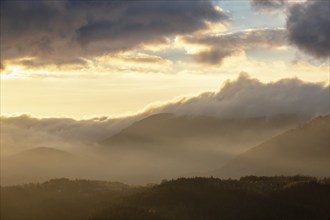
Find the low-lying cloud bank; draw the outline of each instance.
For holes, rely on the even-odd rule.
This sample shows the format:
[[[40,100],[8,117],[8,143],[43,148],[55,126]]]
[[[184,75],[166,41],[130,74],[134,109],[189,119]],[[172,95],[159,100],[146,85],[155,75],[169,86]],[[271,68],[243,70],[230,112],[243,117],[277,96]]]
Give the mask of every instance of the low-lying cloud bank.
[[[321,84],[304,82],[296,78],[290,79],[283,79],[279,81],[270,83],[263,83],[256,79],[253,79],[243,72],[236,81],[227,81],[220,91],[203,93],[196,97],[190,98],[184,98],[179,101],[156,107],[152,107],[146,111],[159,112],[172,112],[178,114],[205,115],[223,118],[237,118],[270,116],[280,114],[289,114],[308,115],[312,116],[326,114],[329,112],[329,85],[325,86]]]
[[[166,103],[155,105],[151,105],[142,112],[138,114],[122,118],[111,118],[105,117],[86,120],[76,120],[68,118],[38,118],[26,115],[11,117],[1,116],[1,155],[37,147],[54,147],[58,149],[66,149],[76,148],[80,146],[92,147],[95,142],[102,140],[112,135],[136,121],[153,114],[162,113],[174,113],[180,115],[198,115],[211,116],[221,118],[244,118],[253,117],[272,116],[280,114],[291,114],[302,115],[312,117],[329,113],[329,85],[304,82],[298,79],[283,79],[279,81],[270,83],[263,83],[256,79],[251,78],[246,74],[242,73],[239,78],[233,81],[227,81],[219,91],[203,93],[195,97],[188,97]]]
[[[39,147],[51,147],[64,150],[75,150],[75,148],[84,147],[92,147],[98,141],[112,135],[137,120],[141,118],[141,116],[134,116],[118,119],[108,119],[107,117],[84,120],[77,120],[69,118],[40,118],[27,115],[11,116],[1,116],[1,155],[9,154],[23,150]]]

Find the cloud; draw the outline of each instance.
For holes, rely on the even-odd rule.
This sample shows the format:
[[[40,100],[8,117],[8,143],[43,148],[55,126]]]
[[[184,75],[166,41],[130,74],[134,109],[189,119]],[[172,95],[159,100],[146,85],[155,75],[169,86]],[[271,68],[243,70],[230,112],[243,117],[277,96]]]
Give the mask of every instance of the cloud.
[[[287,5],[288,1],[286,0],[251,0],[251,7],[258,11],[265,12],[267,12],[275,10],[283,10]]]
[[[141,119],[143,114],[118,119],[105,117],[95,118],[84,120],[77,120],[70,118],[40,118],[27,115],[11,116],[1,116],[1,152],[2,156],[15,152],[38,147],[53,147],[57,149],[67,150],[82,147],[87,147],[92,148],[95,143],[96,142],[112,135],[137,120]]]
[[[289,9],[287,23],[288,37],[290,42],[295,45],[301,50],[306,53],[317,58],[325,58],[329,57],[330,42],[330,38],[329,19],[330,9],[329,0],[309,0],[305,2],[292,5]]]
[[[68,118],[38,118],[26,115],[8,117],[1,116],[1,155],[37,147],[54,147],[58,149],[66,149],[75,148],[83,146],[90,148],[94,147],[95,142],[105,139],[136,121],[151,115],[159,113],[172,113],[180,115],[196,115],[211,116],[221,118],[242,118],[272,116],[282,114],[295,114],[310,117],[329,113],[329,85],[325,85],[317,83],[307,83],[295,78],[289,79],[283,79],[276,82],[267,83],[263,83],[256,79],[251,78],[246,74],[241,74],[238,79],[231,81],[227,81],[219,91],[215,92],[206,92],[194,97],[184,97],[173,101],[150,106],[139,113],[131,116],[119,118],[114,118],[104,117],[85,120],[76,120]]]
[[[190,37],[184,37],[180,40],[184,43],[182,44],[203,46],[207,49],[197,51],[196,53],[192,54],[192,56],[197,62],[209,64],[221,64],[224,59],[226,58],[245,51],[245,50],[253,48],[276,48],[283,47],[286,43],[286,34],[284,29],[253,29],[234,33],[214,36],[201,37],[197,38],[192,36]]]
[[[304,82],[296,78],[288,79],[283,79],[279,81],[270,83],[263,83],[256,79],[253,79],[243,72],[236,81],[227,81],[221,89],[217,92],[209,92],[203,93],[196,97],[190,98],[182,98],[181,100],[165,104],[159,106],[149,107],[148,111],[155,113],[162,112],[167,112],[179,114],[200,115],[212,116],[222,118],[241,118],[254,117],[271,116],[281,114],[293,114],[311,116],[320,115],[329,113],[329,96],[330,94],[329,85],[325,86],[321,84]]]
[[[172,36],[191,33],[206,28],[209,23],[224,22],[229,18],[221,11],[216,9],[210,1],[198,0],[187,2],[177,0],[171,1],[147,1],[142,4],[138,1],[83,1],[67,0],[65,1],[4,1],[1,5],[1,54],[2,61],[27,57],[36,57],[23,64],[27,65],[36,66],[51,64],[64,65],[73,63],[83,65],[85,58],[130,50],[145,45],[151,44],[168,43],[168,38]]]

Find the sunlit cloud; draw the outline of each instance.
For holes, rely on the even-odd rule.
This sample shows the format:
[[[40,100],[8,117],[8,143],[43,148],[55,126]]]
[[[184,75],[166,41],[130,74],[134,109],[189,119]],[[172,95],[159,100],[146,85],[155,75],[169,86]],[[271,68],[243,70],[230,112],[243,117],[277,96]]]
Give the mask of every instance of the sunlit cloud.
[[[251,5],[253,9],[263,12],[268,12],[268,13],[275,10],[282,10],[286,7],[289,2],[290,1],[284,0],[251,0]]]
[[[208,64],[222,64],[224,58],[237,55],[238,54],[245,51],[246,49],[255,48],[284,49],[287,43],[286,40],[286,34],[284,28],[278,28],[276,29],[258,29],[246,30],[239,32],[235,33],[223,34],[211,36],[205,36],[197,38],[192,36],[181,38],[182,44],[187,46],[187,53],[192,54],[195,61]],[[207,48],[205,49],[196,49],[192,51],[189,47],[193,48]]]
[[[185,41],[185,37],[181,36],[179,36],[175,38],[175,43],[174,43],[177,48],[183,48],[189,56],[190,55],[197,54],[204,51],[209,51],[211,49],[210,46],[206,45],[198,44],[192,44]]]
[[[74,64],[85,65],[84,58],[89,59],[99,56],[133,50],[151,45],[167,44],[168,38],[178,35],[188,34],[205,29],[212,23],[221,23],[228,20],[227,14],[215,7],[211,1],[196,0],[187,4],[181,1],[149,1],[144,3],[144,8],[138,1],[110,2],[101,1],[94,4],[83,1],[66,1],[57,1],[59,2],[39,1],[28,2],[6,1],[1,5],[1,35],[2,39],[1,46],[1,62],[26,57],[35,57],[35,60],[24,61],[24,66],[37,66]]]

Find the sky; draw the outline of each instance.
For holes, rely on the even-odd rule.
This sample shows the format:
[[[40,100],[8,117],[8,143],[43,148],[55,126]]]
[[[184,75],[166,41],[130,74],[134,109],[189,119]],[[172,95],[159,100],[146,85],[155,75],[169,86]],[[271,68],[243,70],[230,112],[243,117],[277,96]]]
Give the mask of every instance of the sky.
[[[325,100],[329,95],[329,0],[309,0],[305,1],[267,0],[214,1],[204,0],[163,0],[143,1],[135,0],[101,1],[97,0],[29,1],[12,1],[1,1],[1,116],[27,114],[39,117],[66,117],[81,119],[103,116],[115,117],[134,114],[156,106],[160,109],[170,109],[177,104],[167,105],[191,97],[199,97],[203,94],[215,93],[229,85],[227,79],[234,82],[247,94],[257,91],[266,92],[285,100],[282,104],[290,105],[283,90],[288,85],[306,97],[306,103],[299,95],[299,106],[312,103],[316,96]],[[211,108],[228,108],[221,104]],[[327,105],[324,105],[321,112],[326,112]],[[252,90],[246,89],[246,85],[251,85]]]

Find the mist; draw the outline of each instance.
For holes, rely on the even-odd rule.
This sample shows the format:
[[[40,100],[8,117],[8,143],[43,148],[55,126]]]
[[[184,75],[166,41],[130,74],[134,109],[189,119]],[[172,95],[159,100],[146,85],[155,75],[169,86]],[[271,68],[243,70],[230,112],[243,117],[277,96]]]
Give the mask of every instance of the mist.
[[[226,81],[218,92],[207,92],[194,97],[183,98],[158,105],[151,105],[141,112],[134,115],[120,118],[102,117],[80,120],[68,118],[39,118],[27,115],[1,117],[1,184],[14,184],[46,180],[50,178],[59,177],[113,180],[136,184],[142,184],[159,181],[164,178],[173,178],[181,176],[198,175],[204,175],[215,169],[223,166],[227,162],[250,149],[286,131],[297,127],[307,122],[314,117],[329,113],[329,85],[318,83],[306,83],[298,79],[284,79],[276,82],[264,83],[250,77],[246,74],[241,74],[235,81]]]

